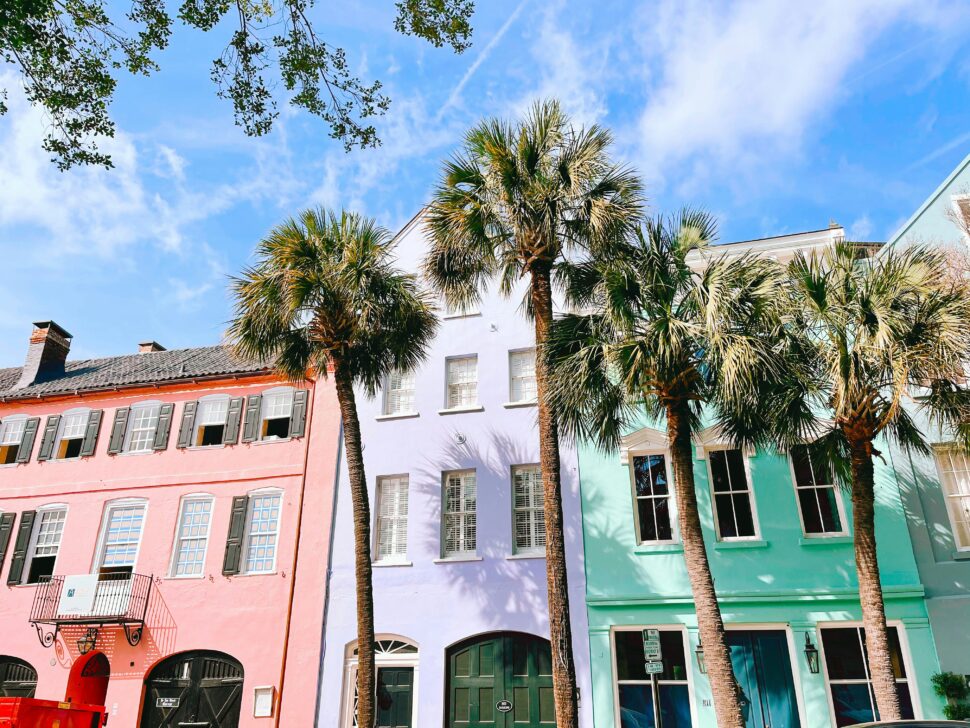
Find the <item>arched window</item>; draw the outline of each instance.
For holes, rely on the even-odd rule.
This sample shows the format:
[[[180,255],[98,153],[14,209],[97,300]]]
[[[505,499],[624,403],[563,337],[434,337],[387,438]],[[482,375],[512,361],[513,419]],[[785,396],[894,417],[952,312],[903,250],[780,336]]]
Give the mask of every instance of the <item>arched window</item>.
[[[375,635],[375,665],[377,673],[377,699],[378,725],[399,725],[405,722],[411,725],[418,725],[416,700],[419,658],[418,644],[401,635]],[[343,719],[341,724],[343,728],[357,728],[357,682],[358,646],[356,640],[347,645],[345,652],[344,704]]]

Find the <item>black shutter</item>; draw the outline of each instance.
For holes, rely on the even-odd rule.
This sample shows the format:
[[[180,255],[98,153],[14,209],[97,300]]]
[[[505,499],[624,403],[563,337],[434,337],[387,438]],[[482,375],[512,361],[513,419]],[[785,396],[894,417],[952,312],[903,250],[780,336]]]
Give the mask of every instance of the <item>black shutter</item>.
[[[294,438],[304,437],[305,431],[308,397],[308,390],[304,389],[295,389],[293,397],[291,415],[289,429],[289,437]]]
[[[21,584],[22,576],[36,511],[25,511],[21,513],[21,518],[7,580],[8,585]]]
[[[99,434],[103,414],[103,410],[92,410],[89,415],[84,437],[79,455],[85,457],[94,455]]]
[[[231,575],[240,573],[242,545],[249,500],[249,496],[235,496],[233,500],[225,551],[223,570],[223,575]]]
[[[0,571],[2,571],[3,564],[6,552],[13,529],[15,520],[15,513],[11,512],[0,513]]]
[[[244,426],[242,437],[242,442],[252,442],[258,439],[260,422],[261,399],[261,395],[249,395],[247,403]]]
[[[226,422],[223,434],[223,444],[236,444],[239,435],[240,423],[242,414],[243,400],[242,396],[237,398],[232,398],[229,403]]]
[[[59,423],[61,419],[61,415],[52,415],[47,418],[37,458],[38,461],[45,461],[50,459],[52,455]]]
[[[184,403],[182,414],[178,438],[176,448],[186,448],[191,447],[195,428],[195,422],[198,405],[198,401],[193,401]]]
[[[174,410],[174,403],[165,403],[160,406],[159,415],[156,426],[153,446],[153,450],[163,450],[167,448]]]
[[[124,440],[130,411],[130,407],[116,409],[110,436],[108,454],[117,454],[121,452],[124,446]]]
[[[21,463],[25,463],[29,462],[33,446],[40,421],[40,417],[33,417],[26,420],[24,431],[15,462]]]

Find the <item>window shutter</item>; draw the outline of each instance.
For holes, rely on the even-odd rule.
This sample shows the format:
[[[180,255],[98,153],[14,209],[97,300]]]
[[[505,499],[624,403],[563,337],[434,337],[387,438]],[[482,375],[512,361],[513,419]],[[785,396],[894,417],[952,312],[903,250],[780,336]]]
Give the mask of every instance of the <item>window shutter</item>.
[[[233,500],[223,566],[223,575],[234,575],[240,572],[242,545],[249,500],[249,496],[235,496]]]
[[[21,463],[25,463],[29,462],[37,431],[38,431],[40,419],[39,417],[28,418],[25,424],[22,440],[17,452],[16,462]]]
[[[6,552],[13,529],[15,520],[15,513],[11,512],[0,513],[0,571],[2,571],[3,564]]]
[[[7,581],[8,585],[12,585],[21,583],[23,571],[35,517],[37,511],[24,511],[21,515],[21,520],[15,544]]]
[[[304,389],[296,389],[293,394],[293,398],[288,437],[295,438],[303,437],[305,433],[305,429],[308,398],[308,390]]]
[[[103,410],[92,410],[89,415],[84,437],[81,446],[80,457],[94,456],[100,429],[103,414]]]
[[[37,457],[37,461],[45,461],[51,459],[58,428],[61,417],[60,415],[50,415],[47,419]]]
[[[244,398],[240,397],[230,399],[228,407],[226,423],[223,433],[223,444],[235,444],[238,440]]]
[[[125,407],[116,410],[110,436],[108,454],[117,454],[121,452],[123,448],[125,435],[130,412],[130,408]]]
[[[183,408],[179,433],[176,447],[181,449],[186,448],[191,446],[195,427],[195,422],[198,405],[197,401],[185,402]]]
[[[242,438],[242,442],[252,442],[258,439],[259,431],[259,418],[261,406],[261,395],[250,395],[248,398]]]
[[[174,403],[164,403],[160,407],[158,420],[156,424],[156,430],[152,449],[157,451],[166,449],[168,444],[170,430],[174,412]]]

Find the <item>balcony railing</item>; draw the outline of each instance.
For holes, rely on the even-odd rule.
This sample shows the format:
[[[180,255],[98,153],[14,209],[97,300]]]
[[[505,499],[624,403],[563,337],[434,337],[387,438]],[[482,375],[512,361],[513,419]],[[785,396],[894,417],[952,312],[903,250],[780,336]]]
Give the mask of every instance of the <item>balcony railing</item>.
[[[61,627],[65,625],[86,625],[94,628],[112,624],[123,626],[128,642],[133,646],[140,642],[153,581],[153,576],[122,573],[113,573],[51,576],[50,580],[37,585],[29,619],[37,630],[39,639],[44,646],[52,645]]]

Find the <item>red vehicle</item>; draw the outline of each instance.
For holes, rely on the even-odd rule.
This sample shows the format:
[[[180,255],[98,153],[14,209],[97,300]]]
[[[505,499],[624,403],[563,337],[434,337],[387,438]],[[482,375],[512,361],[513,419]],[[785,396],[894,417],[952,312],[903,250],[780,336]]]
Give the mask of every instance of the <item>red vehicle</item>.
[[[33,698],[11,697],[0,698],[0,727],[5,728],[99,728],[107,723],[106,710],[104,706],[78,704]]]

